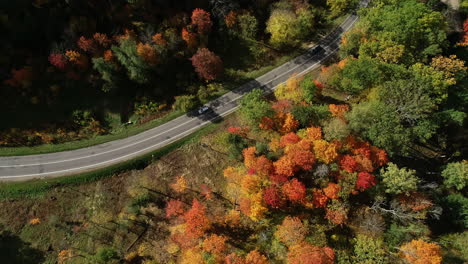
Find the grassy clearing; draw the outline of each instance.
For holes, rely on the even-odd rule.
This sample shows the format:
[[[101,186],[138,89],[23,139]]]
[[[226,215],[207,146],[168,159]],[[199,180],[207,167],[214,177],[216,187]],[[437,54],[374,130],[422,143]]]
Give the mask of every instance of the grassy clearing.
[[[75,185],[92,182],[96,181],[105,177],[111,176],[124,171],[135,169],[140,169],[145,167],[149,164],[176,149],[191,142],[196,142],[204,134],[214,130],[219,126],[218,122],[207,126],[169,145],[155,151],[125,162],[94,171],[75,175],[43,180],[35,180],[23,182],[5,183],[0,183],[0,199],[40,196],[49,190],[53,188],[65,185]]]

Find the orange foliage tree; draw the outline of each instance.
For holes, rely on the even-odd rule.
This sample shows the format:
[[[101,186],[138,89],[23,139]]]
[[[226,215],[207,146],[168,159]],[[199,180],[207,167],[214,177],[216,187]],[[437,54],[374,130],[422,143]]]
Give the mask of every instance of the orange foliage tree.
[[[287,257],[287,263],[290,264],[334,264],[334,252],[331,248],[327,247],[321,248],[310,244],[306,242],[301,243],[290,247]]]
[[[226,243],[227,237],[214,234],[210,234],[203,242],[203,249],[208,252],[216,255],[219,256],[226,250]]]
[[[303,242],[308,232],[308,229],[302,222],[298,217],[292,217],[288,216],[283,219],[282,224],[278,226],[277,230],[274,234],[275,238],[276,238],[283,243],[289,247]]]
[[[186,223],[186,232],[191,235],[195,237],[199,237],[203,236],[207,229],[211,227],[211,222],[206,214],[206,210],[205,206],[201,204],[198,200],[194,199],[192,203],[192,207],[183,216]]]
[[[340,105],[330,104],[329,106],[329,110],[332,115],[332,116],[337,117],[343,119],[344,119],[345,114],[348,110],[349,112],[349,105],[345,105],[345,104]]]
[[[329,164],[335,161],[338,156],[338,148],[336,144],[327,142],[328,141],[322,140],[314,140],[313,143],[314,154],[318,160],[327,164]]]
[[[440,264],[442,261],[441,252],[440,248],[437,244],[431,243],[426,242],[422,240],[413,240],[405,244],[400,247],[400,250],[402,258],[413,264]]]
[[[245,258],[245,264],[268,264],[268,259],[257,250],[253,250],[248,253]]]

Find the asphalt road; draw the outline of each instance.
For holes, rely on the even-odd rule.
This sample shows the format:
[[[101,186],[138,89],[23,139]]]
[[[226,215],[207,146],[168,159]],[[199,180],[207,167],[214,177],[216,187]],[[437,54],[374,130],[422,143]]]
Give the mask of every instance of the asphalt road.
[[[45,178],[69,175],[90,171],[116,164],[145,154],[167,145],[190,134],[211,122],[235,111],[238,107],[237,101],[245,94],[255,88],[260,88],[270,93],[280,84],[286,81],[291,74],[295,73],[302,75],[320,66],[321,63],[338,50],[341,35],[352,27],[357,20],[357,16],[353,13],[337,28],[331,32],[317,43],[324,49],[319,52],[313,52],[314,46],[304,54],[286,63],[256,79],[251,81],[207,104],[212,107],[213,111],[197,117],[192,117],[185,115],[149,130],[127,138],[77,150],[46,154],[24,156],[0,157],[0,181],[19,181],[37,178]],[[362,1],[360,5],[366,5],[366,1]]]

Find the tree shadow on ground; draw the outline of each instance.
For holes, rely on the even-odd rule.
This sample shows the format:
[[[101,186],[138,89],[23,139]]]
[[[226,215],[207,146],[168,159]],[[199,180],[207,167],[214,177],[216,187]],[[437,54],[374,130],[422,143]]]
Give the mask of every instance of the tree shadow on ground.
[[[44,253],[38,249],[32,248],[30,244],[21,240],[18,236],[8,231],[4,231],[0,233],[0,254],[2,263],[15,264],[35,264],[40,263],[44,261]]]

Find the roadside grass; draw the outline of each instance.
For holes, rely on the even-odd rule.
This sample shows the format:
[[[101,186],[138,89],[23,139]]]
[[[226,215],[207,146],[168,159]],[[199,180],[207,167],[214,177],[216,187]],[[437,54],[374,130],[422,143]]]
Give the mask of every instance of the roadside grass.
[[[152,120],[141,125],[134,124],[128,125],[120,124],[115,120],[119,119],[115,117],[110,118],[113,124],[110,134],[102,135],[87,139],[73,141],[57,144],[45,144],[29,147],[25,146],[19,147],[0,147],[0,156],[18,156],[50,153],[68,151],[92,146],[132,136],[160,125],[183,115],[183,111],[171,110],[165,115],[159,118]],[[238,69],[231,69],[231,75],[229,79],[223,82],[224,88],[210,96],[209,100],[214,99],[224,94],[253,79],[259,77],[277,67],[298,56],[304,52],[308,45],[304,45],[301,48],[292,50],[286,54],[276,58],[268,64],[257,69],[240,70]],[[334,19],[334,20],[326,27],[317,32],[317,36],[326,34],[326,30],[338,26],[345,18],[347,14]]]
[[[216,130],[221,123],[212,123],[187,136],[164,147],[137,158],[114,165],[101,169],[89,172],[74,175],[55,178],[44,180],[32,180],[24,182],[6,182],[0,183],[0,199],[6,199],[26,197],[33,197],[40,196],[47,192],[50,189],[66,185],[77,185],[96,181],[100,179],[114,175],[121,172],[136,169],[141,169],[163,156],[180,147],[189,143],[197,142],[203,134]]]

